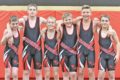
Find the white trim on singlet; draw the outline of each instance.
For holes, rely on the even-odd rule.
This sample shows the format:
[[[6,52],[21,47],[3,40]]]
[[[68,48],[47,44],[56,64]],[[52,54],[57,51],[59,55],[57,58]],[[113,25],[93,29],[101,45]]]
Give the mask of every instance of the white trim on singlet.
[[[25,56],[27,51],[26,50],[28,47],[28,45],[26,45],[23,51],[22,58],[24,58],[24,56]]]
[[[26,60],[27,64],[29,71],[31,68],[28,62],[28,60],[27,61]]]
[[[67,70],[69,71],[69,69],[65,62],[64,63],[64,64]]]
[[[104,71],[105,71],[104,67],[102,65],[100,61],[100,68]]]
[[[82,68],[83,70],[84,66],[79,58],[79,63],[81,68]]]
[[[8,54],[6,53],[10,52],[11,49],[9,49],[4,53],[3,58],[3,60],[4,62],[7,58]]]

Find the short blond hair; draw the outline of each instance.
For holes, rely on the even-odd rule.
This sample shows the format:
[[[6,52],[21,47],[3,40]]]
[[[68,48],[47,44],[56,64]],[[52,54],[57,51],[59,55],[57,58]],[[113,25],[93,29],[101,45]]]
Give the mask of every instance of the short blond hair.
[[[90,9],[92,8],[88,5],[83,5],[82,7],[82,11],[84,9]]]
[[[68,12],[67,12],[65,13],[64,13],[62,17],[63,19],[68,17],[71,16],[72,18],[72,14]]]
[[[101,14],[100,20],[104,17],[109,19],[110,21],[110,19],[109,15],[105,14],[103,14],[102,16]]]
[[[51,19],[55,21],[56,21],[56,18],[54,16],[50,16],[46,19],[49,20],[47,19]]]

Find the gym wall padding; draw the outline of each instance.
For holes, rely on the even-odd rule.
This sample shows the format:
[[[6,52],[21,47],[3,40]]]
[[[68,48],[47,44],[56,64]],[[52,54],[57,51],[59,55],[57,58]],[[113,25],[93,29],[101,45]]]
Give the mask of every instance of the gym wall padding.
[[[99,18],[101,14],[108,14],[110,17],[110,21],[112,26],[116,31],[120,39],[120,11],[107,11],[103,10],[105,11],[93,11],[92,18],[97,17]],[[13,10],[6,11],[4,10],[0,11],[0,39],[2,38],[3,32],[6,27],[6,23],[9,21],[9,17],[12,15],[15,15],[19,17],[19,18],[25,15],[27,15],[27,12],[23,11],[25,10],[18,11],[17,9],[15,10],[11,11]],[[40,10],[42,11],[38,11],[38,16],[40,16],[46,18],[49,16],[54,16],[58,19],[56,20],[60,20],[63,13],[67,11],[61,10]],[[19,49],[18,53],[19,57],[19,76],[21,79],[23,71],[22,58],[22,50],[23,46],[22,45],[22,41],[23,31],[20,32],[21,37]],[[95,34],[95,48],[96,54],[95,52],[96,56],[95,69],[95,75],[97,78],[98,72],[98,63],[99,51],[98,40],[98,36],[99,35]],[[3,58],[4,46],[0,46],[0,51],[1,49],[0,54],[0,78],[3,78],[4,76],[4,67]],[[116,66],[116,78],[120,78],[119,71],[120,73],[120,60]],[[71,10],[67,12],[71,12],[72,13],[74,18],[78,16],[80,16],[80,11],[78,10]],[[85,71],[85,77],[88,77],[88,72],[86,68]],[[34,77],[34,72],[32,69],[31,73],[31,77]],[[60,77],[62,77],[61,67],[60,70]],[[108,77],[107,75],[106,77]]]
[[[16,0],[0,0],[0,5],[12,5],[16,6],[14,5],[19,6],[17,5],[21,6],[26,5],[32,3],[34,3],[40,6],[80,6],[84,4],[88,4],[92,6],[120,6],[120,0],[114,0],[116,1],[112,0],[18,0],[20,1]]]

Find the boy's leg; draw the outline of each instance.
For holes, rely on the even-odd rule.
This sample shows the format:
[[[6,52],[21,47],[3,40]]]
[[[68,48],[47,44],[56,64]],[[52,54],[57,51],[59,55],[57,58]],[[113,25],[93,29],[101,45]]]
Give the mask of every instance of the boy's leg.
[[[36,50],[36,52],[34,54],[33,60],[35,72],[36,80],[42,80],[42,69],[41,71],[42,67],[42,55],[41,51]]]

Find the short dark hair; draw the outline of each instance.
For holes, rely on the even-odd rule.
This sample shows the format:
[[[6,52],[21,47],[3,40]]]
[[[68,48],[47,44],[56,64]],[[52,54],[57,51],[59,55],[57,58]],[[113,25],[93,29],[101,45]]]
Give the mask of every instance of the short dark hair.
[[[32,6],[34,6],[37,10],[37,4],[32,4],[32,3],[28,5],[28,8]]]
[[[14,15],[12,17],[11,15],[9,21],[11,22],[18,21],[18,17]]]

